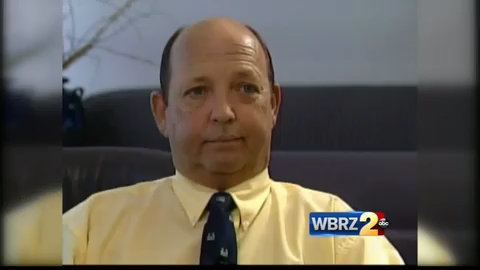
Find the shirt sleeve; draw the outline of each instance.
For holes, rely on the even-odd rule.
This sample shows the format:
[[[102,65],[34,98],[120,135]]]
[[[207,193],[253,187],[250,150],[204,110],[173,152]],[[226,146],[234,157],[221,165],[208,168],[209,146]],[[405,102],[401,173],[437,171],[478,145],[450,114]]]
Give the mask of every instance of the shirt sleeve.
[[[380,264],[385,265],[396,264],[403,265],[404,263],[403,259],[395,248],[385,236],[359,236],[355,237],[338,237],[334,239],[335,245],[335,264]],[[345,212],[354,210],[349,205],[338,197],[334,196],[334,212]]]

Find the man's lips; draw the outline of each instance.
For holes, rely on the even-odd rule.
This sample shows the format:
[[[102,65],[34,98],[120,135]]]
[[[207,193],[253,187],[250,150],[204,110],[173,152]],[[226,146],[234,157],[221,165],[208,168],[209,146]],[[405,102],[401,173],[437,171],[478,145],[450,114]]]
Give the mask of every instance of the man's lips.
[[[239,142],[243,140],[243,138],[241,137],[229,137],[227,138],[220,138],[209,140],[204,141],[207,143],[230,143]]]

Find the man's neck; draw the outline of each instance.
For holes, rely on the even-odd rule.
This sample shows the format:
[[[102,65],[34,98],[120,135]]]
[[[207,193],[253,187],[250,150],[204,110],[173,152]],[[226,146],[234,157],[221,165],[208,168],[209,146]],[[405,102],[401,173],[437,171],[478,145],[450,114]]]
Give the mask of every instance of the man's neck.
[[[225,173],[205,171],[204,170],[193,173],[178,171],[183,175],[189,179],[201,185],[220,191],[224,191],[230,188],[238,185],[254,177],[267,168],[262,169],[258,169],[254,171],[246,172]]]

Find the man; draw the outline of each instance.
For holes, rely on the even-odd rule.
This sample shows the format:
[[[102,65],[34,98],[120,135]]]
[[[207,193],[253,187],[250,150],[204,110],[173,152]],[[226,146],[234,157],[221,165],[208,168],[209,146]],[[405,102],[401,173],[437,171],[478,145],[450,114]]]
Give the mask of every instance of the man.
[[[294,184],[277,182],[270,179],[267,168],[270,155],[271,133],[276,121],[281,99],[280,87],[275,82],[270,54],[260,36],[251,28],[227,18],[212,18],[175,32],[163,51],[160,77],[162,92],[151,93],[151,104],[156,123],[161,133],[169,139],[173,161],[176,171],[175,175],[158,180],[115,189],[95,194],[64,215],[64,263],[85,264],[322,264],[403,264],[402,258],[385,237],[358,237],[320,238],[310,237],[308,231],[308,214],[313,211],[324,212],[351,211],[351,207],[334,195],[304,188]]]

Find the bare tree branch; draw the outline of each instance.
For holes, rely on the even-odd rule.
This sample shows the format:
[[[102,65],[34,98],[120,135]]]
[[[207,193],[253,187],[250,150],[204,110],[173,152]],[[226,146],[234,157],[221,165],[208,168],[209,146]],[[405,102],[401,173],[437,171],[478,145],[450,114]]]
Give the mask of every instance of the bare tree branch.
[[[81,37],[77,38],[77,42],[78,44],[82,44],[87,43],[86,40],[89,40],[89,37],[94,35],[96,31],[98,31],[99,28],[108,21],[108,18],[107,17],[104,17],[100,18],[95,22],[91,24],[87,30],[83,33]]]
[[[97,44],[101,37],[111,25],[119,19],[132,5],[136,0],[129,0],[116,11],[107,19],[106,23],[99,28],[91,39],[85,44],[75,51],[70,55],[63,61],[63,70],[67,69],[71,64],[86,54]]]
[[[140,57],[127,53],[118,51],[114,49],[97,45],[96,47],[95,45],[95,49],[100,49],[115,55],[124,57],[130,59],[138,61],[155,67],[157,67],[160,65],[152,61],[152,60]]]
[[[140,29],[134,24],[139,20],[144,19],[150,17],[151,15],[152,14],[143,13],[133,17],[125,15],[124,17],[126,17],[127,21],[110,34],[103,37],[99,40],[99,43],[104,41],[123,32],[129,28],[129,27],[133,27],[135,30],[137,35],[141,40],[141,36]]]
[[[164,15],[164,12],[154,12],[154,9],[155,5],[150,5],[150,7],[148,10],[148,11],[141,10],[140,11],[138,7],[132,6],[132,8],[131,10],[136,12],[138,15],[143,16],[160,15]],[[115,10],[119,8],[119,6],[111,3],[115,1],[105,0],[96,0],[96,1],[114,9],[116,9]],[[157,3],[159,3],[155,1],[152,2],[152,4]]]
[[[140,20],[149,18],[153,15],[165,15],[163,12],[157,13],[154,12],[154,5],[150,5],[150,9],[147,11],[142,10],[135,6],[132,6],[131,11],[135,11],[135,16],[130,16],[127,14],[122,15],[128,20],[116,29],[112,31],[109,35],[102,37],[99,43],[109,39],[125,31],[130,27],[134,28],[136,34],[138,39],[142,39],[142,35],[140,30],[136,24],[136,22]],[[119,7],[108,0],[95,0],[109,7],[115,8]],[[152,2],[152,4],[154,3],[156,2]]]

